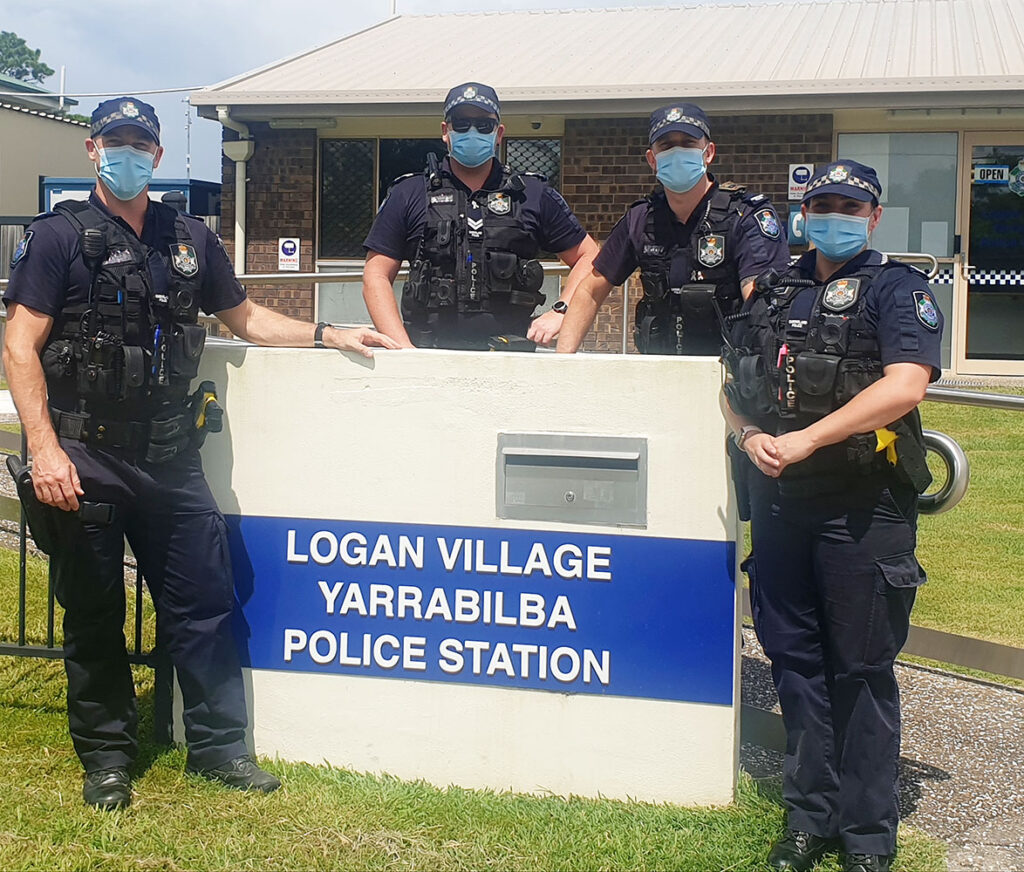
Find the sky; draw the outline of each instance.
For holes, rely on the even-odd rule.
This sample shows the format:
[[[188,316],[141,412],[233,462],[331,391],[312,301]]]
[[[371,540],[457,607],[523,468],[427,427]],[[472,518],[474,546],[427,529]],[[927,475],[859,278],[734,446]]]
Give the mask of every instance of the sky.
[[[649,0],[605,2],[601,0],[367,0],[180,0],[168,3],[116,0],[51,0],[47,3],[0,0],[0,30],[16,32],[33,49],[41,49],[41,59],[56,71],[42,86],[58,92],[60,66],[66,67],[66,94],[105,93],[111,96],[129,95],[141,90],[208,86],[371,26],[390,17],[393,2],[400,16],[444,12],[503,11],[524,9],[686,5],[693,0]],[[219,181],[221,128],[217,122],[199,118],[188,106],[185,92],[143,98],[155,106],[161,122],[165,154],[156,177],[185,178],[187,152],[191,156],[191,178]],[[81,97],[75,111],[88,116],[102,97]],[[702,0],[722,3],[730,0]]]

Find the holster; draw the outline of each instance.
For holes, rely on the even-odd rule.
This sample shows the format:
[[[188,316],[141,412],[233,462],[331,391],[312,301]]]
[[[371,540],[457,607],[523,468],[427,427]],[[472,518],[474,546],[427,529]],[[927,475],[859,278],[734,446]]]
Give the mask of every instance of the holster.
[[[730,461],[731,475],[736,494],[738,515],[741,521],[749,521],[751,517],[750,482],[749,477],[752,471],[752,466],[746,453],[737,444],[731,434],[727,439],[727,449]]]
[[[914,487],[918,494],[924,493],[932,483],[933,477],[927,465],[927,452],[918,436],[904,417],[888,427],[899,436],[896,445],[898,460],[896,470],[898,476],[907,483]]]
[[[77,512],[68,512],[40,502],[36,496],[30,470],[16,455],[9,455],[6,460],[7,467],[14,480],[30,532],[38,548],[49,556],[57,552],[71,526],[77,523],[89,523],[105,526],[112,522],[114,514],[114,504],[85,501],[80,501],[80,507]]]

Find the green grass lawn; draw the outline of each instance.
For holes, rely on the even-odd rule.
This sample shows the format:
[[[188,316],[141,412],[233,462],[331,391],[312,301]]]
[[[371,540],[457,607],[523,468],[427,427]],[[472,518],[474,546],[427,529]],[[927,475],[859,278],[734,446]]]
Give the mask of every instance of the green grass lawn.
[[[781,833],[784,821],[776,782],[757,783],[742,774],[735,805],[714,809],[685,809],[674,806],[574,798],[538,797],[433,786],[324,767],[270,761],[268,767],[284,779],[285,789],[269,796],[241,794],[183,776],[184,751],[159,747],[150,741],[152,715],[152,672],[136,668],[143,733],[132,808],[119,813],[97,813],[81,804],[81,772],[66,732],[63,670],[60,661],[0,657],[0,869],[9,870],[349,869],[514,870],[582,869],[759,870],[769,843]],[[905,827],[901,832],[899,872],[929,872],[944,869],[945,846]],[[16,623],[17,554],[0,549],[0,638],[14,639]],[[28,642],[44,642],[46,586],[45,562],[33,559],[28,566]],[[146,640],[151,643],[152,613],[146,608]],[[835,860],[819,865],[820,872],[836,872]]]
[[[925,428],[948,433],[964,447],[971,466],[971,484],[962,502],[949,512],[920,518],[918,556],[930,579],[920,591],[913,613],[914,624],[1024,647],[1024,497],[1024,413],[926,402],[921,408]],[[1008,388],[993,388],[993,392],[1010,393]]]

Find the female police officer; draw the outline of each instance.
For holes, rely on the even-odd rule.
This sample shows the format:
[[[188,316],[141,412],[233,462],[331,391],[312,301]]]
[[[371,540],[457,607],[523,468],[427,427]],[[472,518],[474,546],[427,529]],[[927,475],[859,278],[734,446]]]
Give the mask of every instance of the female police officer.
[[[763,275],[735,328],[725,356],[733,377],[726,387],[726,415],[749,461],[753,557],[747,562],[756,632],[771,663],[787,733],[783,791],[790,832],[772,847],[768,864],[777,869],[807,869],[832,848],[840,849],[844,871],[889,870],[895,850],[898,816],[896,783],[900,733],[899,695],[892,663],[907,637],[911,606],[925,575],[915,557],[917,497],[929,482],[917,408],[929,382],[939,376],[942,321],[923,274],[866,247],[881,214],[881,187],[873,169],[853,161],[837,161],[816,172],[802,201],[808,236],[815,246],[784,275]]]

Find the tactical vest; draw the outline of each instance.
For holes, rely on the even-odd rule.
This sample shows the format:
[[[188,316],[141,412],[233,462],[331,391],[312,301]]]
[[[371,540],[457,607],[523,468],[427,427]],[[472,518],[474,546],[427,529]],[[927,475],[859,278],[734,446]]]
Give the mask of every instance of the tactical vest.
[[[657,192],[638,202],[649,204],[639,257],[643,296],[637,304],[635,326],[635,344],[640,353],[684,354],[693,353],[719,353],[721,328],[720,318],[738,312],[742,302],[734,253],[726,249],[735,242],[731,231],[745,212],[744,188],[727,181],[717,186],[687,244],[678,245],[673,215],[663,192]]]
[[[89,203],[68,201],[54,207],[78,231],[81,254],[91,277],[87,302],[66,305],[57,316],[41,358],[50,397],[74,397],[75,409],[51,409],[58,434],[108,447],[149,449],[150,461],[168,460],[186,446],[193,435],[192,413],[185,408],[190,383],[196,377],[207,331],[197,323],[205,240],[193,238],[182,215],[176,213],[172,229],[154,250],[144,244],[134,235]]]
[[[402,311],[405,321],[415,326],[425,324],[428,314],[488,312],[525,318],[545,299],[540,290],[544,278],[542,265],[537,261],[538,247],[536,239],[522,227],[521,211],[526,199],[524,177],[505,166],[497,190],[477,194],[481,219],[471,219],[468,207],[471,196],[448,175],[439,170],[435,157],[431,154],[426,172],[427,215],[423,235],[403,290]]]
[[[854,274],[822,284],[812,279],[802,279],[795,270],[783,276],[771,272],[759,278],[741,316],[733,316],[732,339],[722,354],[733,378],[725,387],[731,406],[739,413],[756,421],[765,431],[777,434],[802,429],[837,409],[884,375],[876,332],[865,315],[869,287],[883,271],[894,268],[911,269],[901,264],[884,262],[879,265],[860,267]],[[823,447],[783,472],[783,480],[818,478],[826,484],[856,475],[886,472],[886,454],[879,451],[876,433],[853,435],[842,443]],[[897,433],[898,473],[922,493],[930,483],[919,413],[915,409],[887,428]]]

